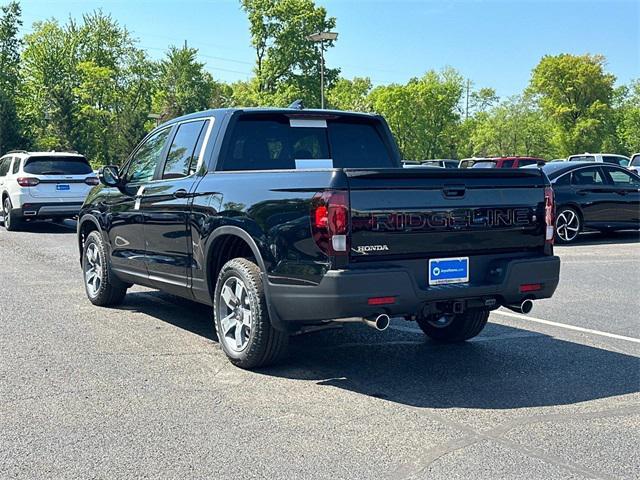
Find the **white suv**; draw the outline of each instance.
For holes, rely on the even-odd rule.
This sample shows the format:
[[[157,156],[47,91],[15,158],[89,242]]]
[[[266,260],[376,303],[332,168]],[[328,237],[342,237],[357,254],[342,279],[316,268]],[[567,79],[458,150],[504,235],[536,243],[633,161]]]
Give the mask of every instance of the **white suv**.
[[[0,158],[0,194],[1,202],[0,217],[7,230],[17,230],[24,220],[35,219],[69,218],[77,215],[85,198],[93,186],[98,184],[98,180],[85,157],[74,152],[39,152],[11,151]]]
[[[609,163],[621,166],[622,167],[627,167],[630,161],[628,157],[622,155],[601,153],[596,154],[588,153],[583,153],[585,154],[572,155],[568,157],[567,161],[585,161],[603,163]]]

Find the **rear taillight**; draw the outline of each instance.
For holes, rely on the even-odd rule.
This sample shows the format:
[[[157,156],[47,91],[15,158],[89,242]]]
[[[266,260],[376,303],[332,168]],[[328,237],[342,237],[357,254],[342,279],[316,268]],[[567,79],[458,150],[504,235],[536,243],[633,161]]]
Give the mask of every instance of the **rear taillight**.
[[[85,185],[86,184],[92,186],[98,185],[99,183],[99,181],[97,177],[89,177],[84,180]]]
[[[21,177],[17,178],[17,183],[22,187],[33,187],[37,186],[40,182],[41,181],[37,178],[33,177]]]
[[[349,241],[349,204],[348,193],[343,191],[327,190],[328,191],[319,192],[312,198],[310,216],[312,233],[314,240],[320,249],[328,255],[345,255],[348,253]]]
[[[553,245],[554,239],[555,212],[554,199],[554,193],[552,187],[548,186],[549,187],[545,187],[545,191],[544,195],[545,201],[545,222],[546,226],[545,243]]]

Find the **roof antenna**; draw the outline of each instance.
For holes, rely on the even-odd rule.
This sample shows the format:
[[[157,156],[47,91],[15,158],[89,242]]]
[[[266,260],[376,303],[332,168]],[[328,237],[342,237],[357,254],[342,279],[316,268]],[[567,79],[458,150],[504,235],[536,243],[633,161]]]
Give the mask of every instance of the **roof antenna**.
[[[288,108],[293,109],[300,110],[304,109],[303,101],[300,98],[292,103],[291,103]]]

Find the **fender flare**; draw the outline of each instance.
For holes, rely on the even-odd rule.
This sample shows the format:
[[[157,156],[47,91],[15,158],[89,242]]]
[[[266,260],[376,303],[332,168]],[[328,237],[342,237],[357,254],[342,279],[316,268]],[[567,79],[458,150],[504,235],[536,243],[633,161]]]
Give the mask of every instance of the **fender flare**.
[[[100,235],[104,236],[104,233],[99,221],[96,217],[88,213],[78,219],[77,228],[77,239],[80,257],[80,261],[82,261],[82,254],[81,236],[80,232],[81,232],[83,226],[88,222],[93,224],[96,228]]]
[[[209,245],[207,249],[207,261],[209,261],[210,248],[215,239],[223,235],[231,235],[239,237],[248,244],[263,274],[266,274],[266,266],[261,252],[256,242],[247,231],[239,227],[227,225],[225,226],[220,226],[213,231],[209,240]]]
[[[236,226],[225,225],[215,229],[211,235],[207,249],[207,256],[206,261],[209,262],[210,248],[217,237],[224,235],[232,235],[240,238],[248,244],[256,260],[261,271],[261,275],[265,297],[271,323],[275,329],[289,333],[289,326],[281,320],[271,300],[267,271],[263,256],[257,244],[251,235],[245,230]]]

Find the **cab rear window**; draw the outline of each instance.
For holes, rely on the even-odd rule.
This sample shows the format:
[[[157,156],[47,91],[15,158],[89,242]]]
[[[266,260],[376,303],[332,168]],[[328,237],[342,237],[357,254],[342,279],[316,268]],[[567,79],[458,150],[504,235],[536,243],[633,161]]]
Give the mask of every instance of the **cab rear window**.
[[[376,121],[359,118],[343,118],[312,121],[305,127],[307,120],[295,121],[284,115],[248,115],[240,118],[235,125],[227,145],[222,170],[261,170],[305,168],[306,163],[312,168],[318,165],[327,165],[337,168],[390,168],[397,167]]]
[[[85,175],[93,172],[88,162],[84,157],[39,156],[30,158],[26,162],[24,168],[25,173],[40,175]]]

